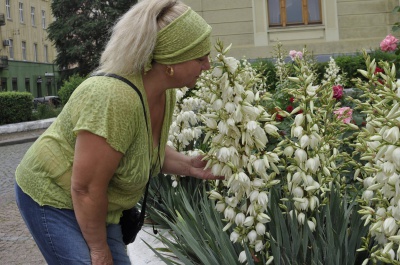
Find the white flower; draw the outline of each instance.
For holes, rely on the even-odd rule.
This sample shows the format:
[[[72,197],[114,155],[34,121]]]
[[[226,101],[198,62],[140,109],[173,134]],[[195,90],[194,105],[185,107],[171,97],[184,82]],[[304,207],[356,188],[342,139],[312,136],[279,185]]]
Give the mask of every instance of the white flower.
[[[230,220],[228,221],[232,221],[235,218],[236,214],[233,208],[231,207],[227,207],[224,212],[225,219]]]
[[[207,127],[209,127],[211,129],[217,129],[217,123],[215,119],[210,118],[206,118],[204,121]]]
[[[266,166],[263,159],[259,159],[255,161],[254,160],[253,166],[255,170],[258,174],[262,174],[266,172]]]
[[[298,138],[302,136],[303,132],[303,127],[299,126],[296,126],[293,130],[293,136]]]
[[[306,89],[307,94],[312,97],[315,96],[316,92],[316,91],[318,88],[318,86],[313,86],[311,83]]]
[[[254,223],[254,216],[250,216],[246,217],[246,218],[244,222],[244,225],[248,227],[251,227]]]
[[[227,135],[229,131],[229,129],[225,121],[221,120],[218,124],[218,129],[220,133]]]
[[[219,66],[218,66],[214,67],[214,68],[212,72],[212,75],[217,78],[220,78],[221,77],[223,73],[223,69]]]
[[[364,188],[367,188],[374,184],[375,184],[375,182],[374,178],[370,177],[368,177],[363,180],[363,184]]]
[[[264,247],[264,245],[262,241],[263,240],[256,240],[255,243],[255,250],[256,252],[260,252]]]
[[[269,200],[268,195],[267,193],[263,191],[264,192],[260,192],[258,196],[258,203],[261,205],[265,208],[267,205]]]
[[[227,102],[225,105],[225,110],[229,113],[234,113],[236,109],[236,105],[232,102]]]
[[[253,244],[257,238],[257,234],[255,230],[252,230],[248,233],[247,237],[249,240],[251,245],[252,244]]]
[[[246,217],[245,216],[243,213],[238,213],[235,218],[235,222],[238,226],[242,226],[244,222]]]
[[[222,195],[214,190],[213,189],[210,193],[209,198],[212,200],[221,200],[223,199]]]
[[[212,174],[215,176],[221,176],[222,165],[219,163],[215,164],[214,164],[211,169]]]
[[[218,99],[214,101],[212,105],[213,110],[218,111],[222,108],[223,104],[223,101],[220,99]]]
[[[303,135],[300,139],[300,144],[301,148],[304,148],[302,149],[306,148],[309,144],[310,146],[310,137],[307,135]]]
[[[238,259],[240,263],[245,263],[247,260],[246,252],[244,251],[243,251],[239,254],[239,258]]]
[[[305,214],[301,212],[297,215],[297,217],[298,223],[302,225],[304,224],[305,218]]]
[[[255,121],[251,121],[247,123],[247,127],[246,125],[248,131],[252,132],[256,131],[255,130],[258,126],[257,122]]]
[[[229,161],[231,156],[229,149],[225,147],[222,147],[222,148],[218,150],[217,155],[218,160],[225,163]]]
[[[393,217],[390,217],[386,218],[382,225],[383,231],[384,232],[386,236],[391,236],[395,235],[398,231],[398,226],[395,219]]]
[[[374,192],[370,190],[365,190],[362,195],[362,198],[367,201],[371,200],[373,198],[374,194]]]
[[[253,190],[250,194],[250,198],[249,196],[250,202],[253,202],[258,199],[259,191],[257,190]]]
[[[261,223],[257,223],[256,228],[255,226],[257,234],[261,236],[263,236],[265,234],[266,230],[266,229],[265,225]]]
[[[294,148],[291,146],[287,146],[284,150],[283,152],[286,157],[290,157],[292,156],[294,152]]]
[[[223,60],[228,69],[229,72],[233,74],[234,73],[235,73],[239,65],[239,61],[236,59],[232,57],[224,57],[224,59]]]
[[[316,173],[319,167],[319,163],[318,159],[314,158],[310,158],[306,161],[305,165],[306,169],[309,169],[312,173]]]
[[[230,240],[234,243],[236,243],[240,236],[237,232],[233,231],[230,236]]]
[[[395,149],[394,149],[392,153],[392,160],[395,164],[398,170],[400,167],[400,147],[399,147]]]
[[[295,160],[299,163],[301,163],[307,160],[307,153],[302,149],[297,149],[295,152]]]
[[[314,222],[309,220],[307,220],[307,223],[311,232],[315,231],[316,226]]]
[[[296,115],[295,120],[295,122],[294,120],[296,126],[301,126],[305,118],[304,114],[303,113],[299,113],[301,114]]]
[[[385,131],[383,135],[383,139],[393,144],[397,142],[399,139],[400,132],[398,127],[397,126],[390,128],[391,129]]]
[[[265,223],[270,222],[271,219],[270,218],[267,214],[263,213],[259,213],[257,216],[257,220],[262,223]]]
[[[276,136],[280,135],[277,132],[279,129],[275,126],[271,124],[266,124],[264,127],[264,129],[266,132],[267,133],[270,135]]]
[[[310,210],[314,211],[319,205],[319,201],[318,197],[314,196],[313,195],[310,199],[309,197],[309,206]]]
[[[219,200],[216,204],[215,209],[219,212],[221,213],[224,212],[226,205],[224,202],[220,201]]]
[[[292,193],[294,197],[298,198],[302,198],[304,196],[304,192],[302,188],[301,187],[297,187],[293,189]]]

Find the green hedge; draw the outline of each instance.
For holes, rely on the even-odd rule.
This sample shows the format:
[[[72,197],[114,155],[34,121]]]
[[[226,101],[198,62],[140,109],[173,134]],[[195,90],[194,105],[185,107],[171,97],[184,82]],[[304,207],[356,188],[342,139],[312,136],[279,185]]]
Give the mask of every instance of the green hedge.
[[[345,88],[351,88],[355,87],[354,83],[351,79],[358,78],[365,78],[356,70],[361,69],[365,69],[365,61],[363,57],[362,53],[358,53],[350,55],[338,55],[332,56],[338,66],[341,70],[341,73],[346,73],[346,83],[342,84]],[[275,85],[277,81],[275,71],[275,66],[272,59],[259,59],[252,63],[253,67],[258,70],[259,73],[267,76],[266,82],[270,91],[275,91]],[[378,61],[386,61],[395,63],[397,71],[397,76],[400,76],[400,55],[397,55],[394,53],[383,52],[379,50],[375,50],[370,52],[371,59],[375,59],[377,63]],[[316,83],[320,82],[324,75],[326,67],[328,67],[328,62],[317,62],[315,66],[318,79]]]
[[[0,125],[29,121],[32,119],[33,101],[33,97],[31,93],[25,92],[0,92]]]

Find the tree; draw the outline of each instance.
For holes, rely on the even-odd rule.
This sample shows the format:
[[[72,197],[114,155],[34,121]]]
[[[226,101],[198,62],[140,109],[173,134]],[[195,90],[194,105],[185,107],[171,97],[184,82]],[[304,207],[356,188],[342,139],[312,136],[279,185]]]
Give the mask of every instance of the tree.
[[[101,53],[103,50],[110,35],[110,30],[118,18],[137,2],[137,0],[118,0],[114,1],[94,0],[54,0],[51,5],[52,12],[56,20],[50,24],[48,28],[48,37],[54,44],[57,50],[57,54],[55,62],[61,71],[63,79],[75,73],[84,76],[94,70],[98,65]]]

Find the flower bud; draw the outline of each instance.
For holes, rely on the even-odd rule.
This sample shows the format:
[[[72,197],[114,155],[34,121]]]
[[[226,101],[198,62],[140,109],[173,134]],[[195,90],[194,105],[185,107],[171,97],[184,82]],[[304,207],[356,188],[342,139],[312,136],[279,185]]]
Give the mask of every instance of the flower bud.
[[[236,243],[240,236],[237,232],[233,231],[230,236],[230,240],[234,243]]]
[[[261,236],[263,236],[265,234],[266,230],[266,229],[265,225],[261,223],[257,223],[256,228],[255,226],[257,234]]]
[[[250,216],[246,217],[246,218],[243,224],[245,225],[243,226],[250,227],[254,224],[254,216]]]
[[[248,240],[249,238],[250,244],[253,244],[257,238],[257,234],[255,230],[253,230],[249,232],[247,236]]]
[[[242,226],[245,220],[245,215],[242,213],[238,213],[235,218],[235,222],[238,226]]]
[[[245,263],[247,260],[246,252],[244,251],[243,251],[239,254],[239,258],[238,259],[240,263]]]
[[[294,152],[294,148],[291,146],[287,146],[284,150],[283,152],[286,157],[290,157],[292,156]]]
[[[256,240],[255,243],[255,250],[256,252],[260,252],[264,247],[264,245],[262,241],[263,240]]]
[[[398,226],[395,219],[393,217],[389,217],[387,218],[386,218],[382,225],[383,231],[384,232],[386,236],[392,236],[396,234],[398,230],[399,227]]]
[[[218,201],[215,207],[216,210],[221,213],[224,211],[226,206],[224,202],[220,201]]]
[[[236,214],[233,208],[231,207],[227,207],[224,212],[225,219],[232,221],[235,218]]]

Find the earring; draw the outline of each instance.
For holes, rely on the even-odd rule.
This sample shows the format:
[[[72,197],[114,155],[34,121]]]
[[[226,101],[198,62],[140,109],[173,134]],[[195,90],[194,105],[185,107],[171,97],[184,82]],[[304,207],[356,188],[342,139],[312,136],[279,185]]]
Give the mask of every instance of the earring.
[[[174,69],[172,68],[173,67],[168,65],[166,69],[166,74],[172,77],[174,74]]]

